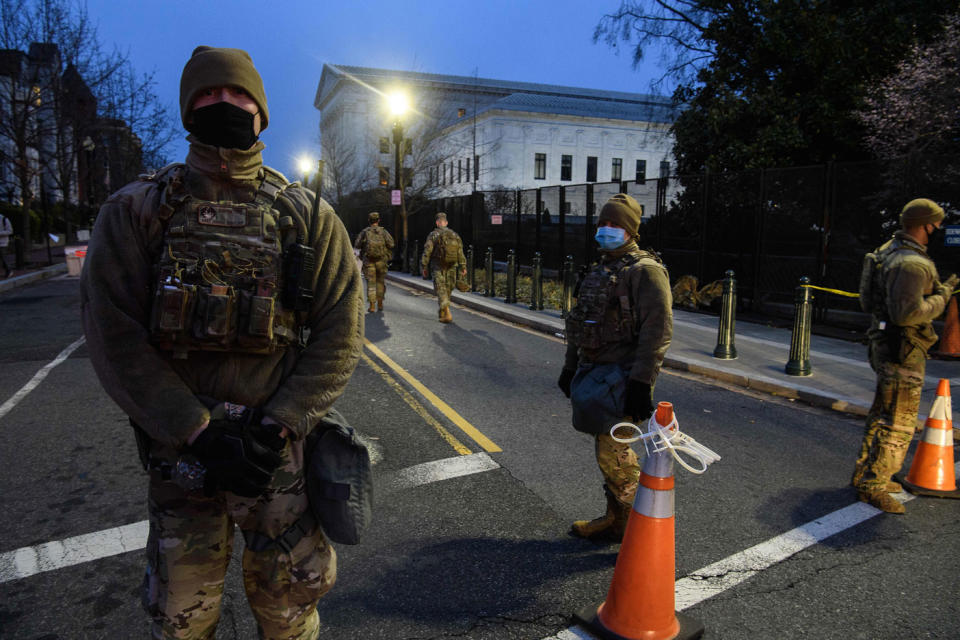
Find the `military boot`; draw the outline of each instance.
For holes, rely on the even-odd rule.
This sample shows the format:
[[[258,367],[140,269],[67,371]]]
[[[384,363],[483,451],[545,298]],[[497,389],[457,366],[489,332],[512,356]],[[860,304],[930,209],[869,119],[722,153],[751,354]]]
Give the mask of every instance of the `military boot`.
[[[857,488],[866,471],[866,465],[862,464],[856,464],[851,480],[851,486]],[[885,486],[885,490],[889,493],[896,493],[900,492],[904,489],[901,484],[890,479]]]
[[[444,323],[448,323],[452,321],[452,316],[449,311],[449,307],[445,307],[439,310],[439,322]]]
[[[372,313],[376,311],[375,304],[374,300],[371,299],[369,303],[368,312]]]
[[[383,298],[381,297],[377,299],[377,310],[382,312],[383,310]]]
[[[888,493],[884,490],[875,490],[870,492],[858,491],[858,497],[860,501],[865,502],[885,512],[895,514],[905,514],[905,507]]]
[[[589,521],[585,520],[579,520],[574,522],[571,527],[571,532],[574,536],[596,540],[602,540],[618,542],[622,541],[630,511],[630,506],[619,502],[604,484],[607,506],[605,514]]]

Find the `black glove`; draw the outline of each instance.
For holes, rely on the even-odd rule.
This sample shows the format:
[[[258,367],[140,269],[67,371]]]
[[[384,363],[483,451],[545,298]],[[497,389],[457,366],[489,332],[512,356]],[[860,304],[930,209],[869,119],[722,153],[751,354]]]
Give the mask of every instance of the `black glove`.
[[[569,398],[571,393],[571,383],[576,371],[570,369],[564,368],[561,373],[557,382],[558,386],[567,398]]]
[[[277,425],[245,424],[237,420],[217,419],[210,422],[207,428],[202,431],[190,447],[190,451],[195,455],[206,470],[204,490],[207,495],[211,495],[217,490],[225,490],[247,498],[259,497],[268,489],[274,473],[283,461],[280,452],[284,445]]]
[[[654,408],[651,385],[630,379],[627,383],[624,405],[625,414],[635,422],[646,420],[653,414]]]

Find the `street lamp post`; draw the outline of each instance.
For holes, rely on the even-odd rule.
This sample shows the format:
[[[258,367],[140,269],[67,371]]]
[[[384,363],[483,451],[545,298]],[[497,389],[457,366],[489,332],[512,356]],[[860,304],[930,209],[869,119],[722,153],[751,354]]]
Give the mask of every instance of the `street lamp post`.
[[[403,128],[399,119],[393,124],[393,140],[395,145],[394,190],[399,191],[400,197],[399,204],[395,205],[395,219],[400,220],[402,225],[402,257],[403,263],[402,270],[409,271],[409,260],[416,259],[408,257],[408,248],[407,225],[403,187],[401,179],[401,166],[402,164],[401,147],[403,140]]]
[[[394,205],[395,220],[401,220],[402,230],[402,247],[401,251],[402,261],[402,270],[410,270],[410,261],[415,260],[417,256],[409,256],[407,213],[405,207],[404,187],[402,177],[402,157],[403,129],[401,118],[408,108],[408,100],[406,94],[400,91],[395,91],[388,96],[388,104],[394,119],[392,131],[395,148],[394,190],[399,192],[399,204]]]

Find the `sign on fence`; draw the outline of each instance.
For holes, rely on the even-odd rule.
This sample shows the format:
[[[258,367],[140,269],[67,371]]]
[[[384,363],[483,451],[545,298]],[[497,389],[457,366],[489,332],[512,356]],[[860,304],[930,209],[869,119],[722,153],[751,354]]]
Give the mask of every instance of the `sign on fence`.
[[[391,190],[391,205],[401,205],[401,190],[396,190]]]
[[[492,214],[491,217],[491,224],[496,225],[502,225],[502,215],[496,214]]]
[[[950,247],[960,247],[960,225],[944,225],[945,232],[944,245]]]

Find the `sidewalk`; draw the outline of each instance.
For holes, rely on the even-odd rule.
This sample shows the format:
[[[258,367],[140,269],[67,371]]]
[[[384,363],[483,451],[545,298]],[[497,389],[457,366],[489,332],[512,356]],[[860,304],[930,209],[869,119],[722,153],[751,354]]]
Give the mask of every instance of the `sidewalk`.
[[[810,356],[812,375],[804,377],[787,375],[784,370],[790,353],[791,331],[743,321],[736,324],[734,343],[738,357],[733,360],[722,360],[712,357],[717,341],[719,317],[674,309],[674,325],[673,340],[664,362],[665,367],[699,374],[747,388],[788,398],[794,398],[813,405],[862,416],[866,415],[872,402],[875,385],[875,376],[867,361],[867,346],[858,343],[812,335]],[[507,320],[555,335],[563,335],[564,323],[558,311],[530,311],[527,303],[507,304],[502,299],[485,297],[475,293],[454,292],[452,298],[455,303]],[[920,416],[923,421],[933,401],[938,379],[949,378],[954,389],[960,390],[960,362],[928,360]],[[386,275],[389,280],[418,290],[432,293],[432,282],[416,276],[391,271]],[[954,409],[953,422],[960,426],[957,413]]]

